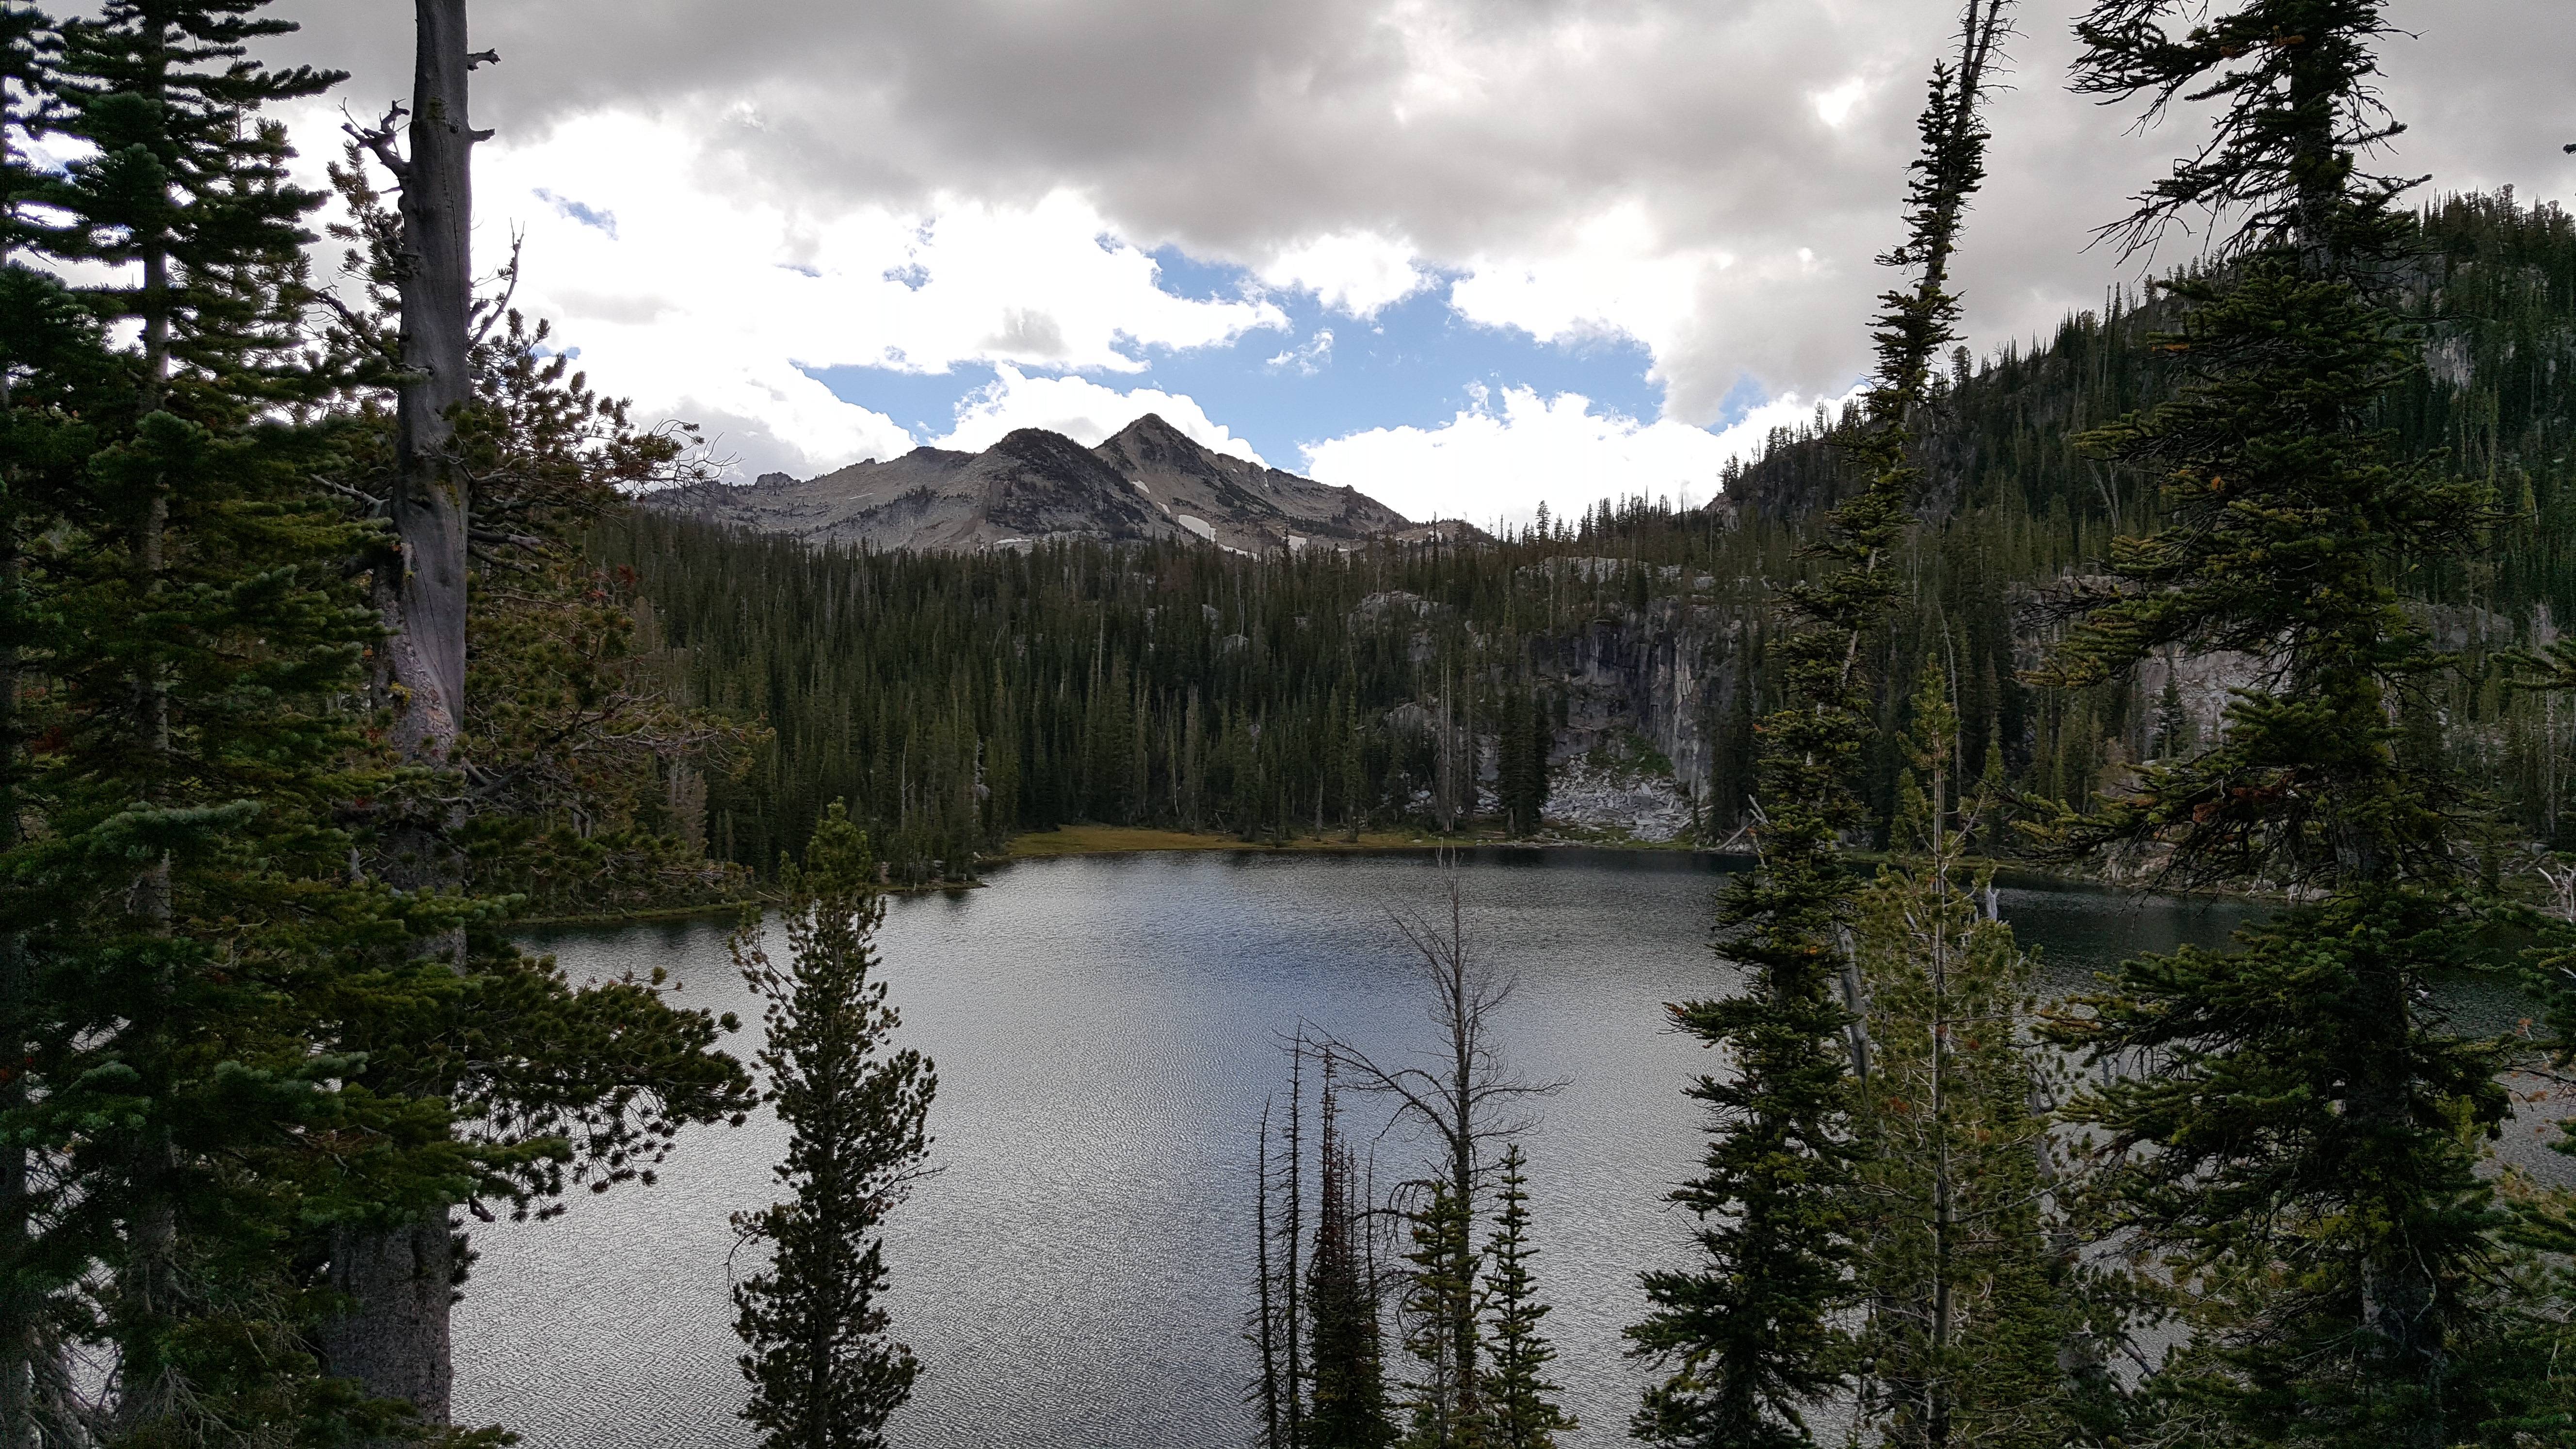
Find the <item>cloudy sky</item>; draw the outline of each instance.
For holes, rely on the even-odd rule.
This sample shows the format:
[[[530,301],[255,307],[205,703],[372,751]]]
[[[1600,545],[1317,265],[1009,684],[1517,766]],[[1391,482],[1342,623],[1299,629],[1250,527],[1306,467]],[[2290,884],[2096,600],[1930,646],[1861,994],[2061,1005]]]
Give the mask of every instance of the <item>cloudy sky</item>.
[[[1633,492],[1708,497],[1724,457],[1855,385],[1924,73],[1956,15],[1944,0],[482,0],[473,40],[503,57],[478,75],[477,245],[487,260],[525,236],[524,305],[552,320],[596,380],[651,414],[700,421],[739,473],[814,472],[928,443],[977,449],[1015,426],[1050,426],[1090,442],[1153,410],[1212,445],[1373,493],[1408,513],[1492,520]],[[1969,319],[1980,350],[2040,332],[2148,264],[2088,248],[2089,233],[2198,134],[2187,114],[2150,133],[2064,93],[2071,0],[2024,0],[2011,89],[1995,106],[1993,176],[1964,240]],[[2393,164],[2450,191],[2514,184],[2525,197],[2568,198],[2576,174],[2576,7],[2567,0],[2395,0],[2384,91],[2410,127]],[[294,118],[313,159],[335,150],[339,103],[365,113],[408,91],[411,6],[398,0],[284,0],[305,31],[267,53],[353,72],[334,99]]]

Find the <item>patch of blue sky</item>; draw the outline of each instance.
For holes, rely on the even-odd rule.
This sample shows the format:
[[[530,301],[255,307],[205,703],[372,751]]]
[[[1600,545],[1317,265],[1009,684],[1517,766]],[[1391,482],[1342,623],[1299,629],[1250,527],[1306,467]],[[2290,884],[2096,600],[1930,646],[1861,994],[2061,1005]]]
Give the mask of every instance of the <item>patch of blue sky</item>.
[[[1158,283],[1160,290],[1180,298],[1197,301],[1232,300],[1260,290],[1257,282],[1245,269],[1221,263],[1205,262],[1190,256],[1179,248],[1167,245],[1150,253],[1158,269]]]
[[[1301,461],[1300,445],[1381,427],[1438,428],[1475,404],[1473,389],[1530,388],[1544,396],[1578,392],[1603,409],[1651,421],[1661,406],[1661,388],[1645,378],[1651,359],[1643,345],[1610,336],[1567,344],[1544,343],[1520,331],[1479,326],[1450,308],[1446,286],[1435,284],[1364,319],[1328,312],[1307,295],[1272,295],[1292,321],[1293,330],[1251,333],[1224,347],[1148,350],[1155,386],[1194,398],[1209,415],[1243,437],[1276,465],[1294,467]],[[1317,345],[1324,332],[1331,334],[1328,351]]]
[[[1772,400],[1771,394],[1750,373],[1740,377],[1720,403],[1720,415],[1715,424],[1715,430],[1721,431],[1743,419],[1748,413]]]
[[[1302,445],[1381,427],[1439,428],[1475,404],[1475,389],[1528,388],[1545,397],[1578,392],[1595,408],[1650,422],[1661,411],[1661,387],[1647,379],[1651,354],[1635,340],[1613,334],[1551,344],[1516,329],[1479,326],[1452,310],[1442,281],[1363,319],[1330,311],[1307,293],[1265,290],[1243,269],[1202,263],[1169,249],[1156,254],[1161,289],[1185,299],[1229,299],[1259,292],[1286,314],[1290,327],[1254,330],[1223,346],[1137,349],[1140,373],[1094,372],[1093,381],[1124,391],[1149,387],[1190,397],[1214,420],[1246,440],[1275,466],[1300,467]],[[947,433],[960,406],[994,380],[992,367],[974,365],[928,374],[868,365],[806,369],[842,399],[885,414],[924,440]],[[1741,389],[1747,408],[1764,400],[1758,389]]]
[[[592,207],[580,201],[560,196],[542,188],[533,192],[537,197],[555,208],[558,213],[575,222],[602,232],[614,241],[618,236],[616,219],[613,212]]]
[[[991,367],[970,365],[939,372],[913,372],[874,366],[811,367],[800,365],[800,370],[824,384],[840,399],[885,415],[923,443],[952,431],[961,405],[969,396],[995,380]]]

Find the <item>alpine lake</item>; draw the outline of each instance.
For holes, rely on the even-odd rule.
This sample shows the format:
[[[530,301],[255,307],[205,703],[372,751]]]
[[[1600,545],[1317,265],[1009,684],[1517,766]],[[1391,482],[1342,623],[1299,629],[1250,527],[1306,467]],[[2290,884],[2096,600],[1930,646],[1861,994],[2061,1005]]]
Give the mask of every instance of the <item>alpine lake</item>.
[[[893,1331],[922,1361],[913,1398],[888,1427],[898,1449],[1217,1449],[1254,1442],[1246,1396],[1257,1362],[1242,1336],[1251,1292],[1254,1139],[1265,1099],[1285,1091],[1285,1035],[1308,1023],[1389,1062],[1429,1048],[1434,1028],[1389,912],[1435,906],[1444,886],[1430,855],[1200,854],[1074,857],[996,867],[987,888],[893,898],[878,942],[906,1043],[936,1060],[935,1172],[896,1213],[887,1235]],[[1734,862],[1682,853],[1487,849],[1461,857],[1471,940],[1520,979],[1499,1021],[1512,1074],[1565,1086],[1539,1104],[1526,1137],[1536,1262],[1574,1446],[1621,1444],[1648,1367],[1624,1356],[1621,1329],[1642,1314],[1639,1269],[1686,1262],[1692,1218],[1663,1199],[1697,1165],[1702,1115],[1681,1089],[1714,1058],[1668,1028],[1663,1004],[1737,989],[1708,946],[1717,891]],[[555,1221],[473,1225],[476,1262],[456,1318],[457,1422],[505,1424],[533,1449],[748,1446],[729,1284],[742,1271],[729,1216],[772,1200],[782,1131],[763,1113],[742,1127],[686,1130],[654,1183],[579,1195]],[[2055,995],[2080,990],[2123,957],[2187,942],[2218,944],[2258,906],[2069,888],[2002,890],[1998,901]],[[683,986],[676,1001],[743,1019],[729,1050],[756,1050],[760,1009],[730,964],[725,920],[529,933],[577,979],[664,969]],[[1371,1145],[1380,1182],[1409,1177],[1424,1154],[1374,1100],[1345,1096],[1344,1128]],[[2444,988],[2462,1030],[2507,1031],[2528,1008],[2510,985],[2479,980]],[[2498,1146],[2503,1158],[2563,1177],[2534,1106]]]

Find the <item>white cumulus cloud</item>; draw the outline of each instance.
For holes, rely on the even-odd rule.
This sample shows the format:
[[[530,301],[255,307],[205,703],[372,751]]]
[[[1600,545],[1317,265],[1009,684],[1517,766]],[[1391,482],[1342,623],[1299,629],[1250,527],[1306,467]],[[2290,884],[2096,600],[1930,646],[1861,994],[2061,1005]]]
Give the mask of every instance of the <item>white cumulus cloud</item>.
[[[475,40],[508,58],[475,74],[474,120],[499,132],[478,154],[479,250],[488,267],[516,223],[529,230],[531,302],[553,310],[601,379],[653,410],[694,398],[705,416],[747,419],[745,454],[823,463],[892,425],[847,411],[790,365],[1010,363],[1028,372],[1133,373],[1159,349],[1218,345],[1285,320],[1257,296],[1185,299],[1160,290],[1151,254],[1167,246],[1360,319],[1439,288],[1463,318],[1560,342],[1624,336],[1647,349],[1667,420],[1708,424],[1747,383],[1771,393],[1838,388],[1868,362],[1866,322],[1885,277],[1870,259],[1893,243],[1925,69],[1948,46],[1956,9],[1909,0],[1310,0],[1297,4],[1209,4],[1202,0],[947,0],[927,6],[748,0],[711,25],[706,0],[551,0],[477,7]],[[2063,85],[2076,49],[2062,7],[2028,14],[1992,112],[1995,152],[1958,261],[1973,346],[2041,333],[2115,281],[2189,260],[2197,237],[2146,260],[2092,247],[2093,231],[2208,135],[2204,103],[2136,133],[2134,108],[2101,109]],[[2576,135],[2563,77],[2576,59],[2566,0],[2390,0],[2385,94],[2407,126],[2386,165],[2449,190],[2517,183],[2526,196],[2564,196],[2576,167],[2547,137]],[[336,155],[342,101],[364,115],[409,90],[411,29],[349,0],[278,0],[306,29],[256,47],[268,59],[350,69],[356,78],[294,127],[309,156]]]
[[[1161,288],[1154,258],[1114,235],[1094,207],[1068,191],[1048,192],[1016,205],[947,197],[920,211],[856,202],[796,203],[773,191],[729,192],[724,154],[684,124],[607,110],[477,151],[478,251],[488,262],[513,232],[525,238],[518,306],[555,324],[558,345],[579,348],[594,385],[635,400],[642,416],[698,420],[744,476],[776,468],[807,474],[907,450],[917,442],[888,416],[842,401],[809,371],[851,365],[936,373],[975,362],[1119,374],[1145,371],[1144,348],[1203,348],[1287,323],[1276,306],[1256,300],[1183,298]]]
[[[508,59],[474,76],[474,119],[501,132],[478,158],[545,157],[500,212],[483,178],[485,256],[523,210],[563,228],[590,216],[635,246],[659,216],[667,236],[648,245],[666,271],[630,273],[648,291],[704,291],[706,303],[657,312],[657,326],[697,330],[721,308],[790,338],[798,361],[963,358],[1073,371],[1127,371],[1145,349],[1262,326],[1258,302],[1156,299],[1144,247],[1237,266],[1360,318],[1456,277],[1462,314],[1541,335],[1624,334],[1649,348],[1668,417],[1708,424],[1742,383],[1814,393],[1868,366],[1868,316],[1884,279],[1869,259],[1894,244],[1924,71],[1950,43],[1956,8],[1913,0],[1311,0],[1291,6],[1176,0],[944,0],[936,6],[764,0],[728,24],[703,0],[548,0],[542,5],[478,5],[473,37]],[[2029,11],[1994,103],[1994,158],[1959,260],[1973,344],[2041,332],[2114,281],[2191,259],[2192,239],[2149,263],[2089,247],[2094,229],[2205,137],[2205,106],[2183,106],[2147,133],[2062,85],[2076,48],[2062,6]],[[2576,159],[2557,154],[2576,39],[2563,0],[2390,0],[2384,93],[2405,122],[2387,167],[2457,189],[2519,183],[2525,196],[2564,196]],[[356,74],[298,133],[315,156],[337,151],[337,102],[365,113],[410,89],[410,28],[351,0],[281,0],[277,11],[308,26],[259,50]],[[816,267],[823,285],[771,298],[737,272]],[[913,298],[883,273],[928,268]],[[565,199],[562,215],[527,194],[534,185]]]
[[[1647,422],[1595,408],[1590,398],[1571,392],[1543,398],[1533,389],[1509,388],[1497,393],[1471,388],[1471,405],[1440,426],[1378,428],[1305,446],[1306,472],[1326,483],[1352,486],[1417,519],[1450,516],[1482,525],[1525,522],[1543,501],[1555,514],[1579,513],[1601,497],[1644,496],[1704,502],[1718,494],[1720,474],[1728,460],[1756,455],[1770,431],[1812,418],[1816,402],[1790,394],[1754,409],[1720,432],[1669,419]],[[1825,400],[1837,410],[1847,399]]]
[[[1093,447],[1147,413],[1157,414],[1183,434],[1211,450],[1265,464],[1249,444],[1209,417],[1192,397],[1146,388],[1123,391],[1077,376],[1030,376],[1006,364],[998,367],[995,381],[971,396],[959,408],[955,429],[934,446],[963,451],[980,451],[1018,428],[1042,428],[1060,433]]]
[[[1364,319],[1434,283],[1434,276],[1417,264],[1413,246],[1371,232],[1350,232],[1304,240],[1281,251],[1257,273],[1266,284],[1313,292],[1326,307]]]
[[[1641,204],[1624,200],[1597,213],[1571,218],[1547,248],[1534,254],[1481,256],[1451,285],[1449,301],[1459,315],[1480,325],[1518,329],[1544,342],[1566,344],[1611,337],[1634,339],[1650,353],[1649,379],[1667,388],[1664,416],[1687,421],[1716,417],[1744,373],[1741,361],[1760,352],[1752,333],[1765,325],[1767,315],[1788,306],[1837,321],[1841,269],[1804,246],[1742,252],[1730,245],[1680,245]],[[1796,337],[1766,343],[1791,377],[1848,375],[1857,326],[1818,326]],[[1759,314],[1737,300],[1750,292],[1764,298]]]

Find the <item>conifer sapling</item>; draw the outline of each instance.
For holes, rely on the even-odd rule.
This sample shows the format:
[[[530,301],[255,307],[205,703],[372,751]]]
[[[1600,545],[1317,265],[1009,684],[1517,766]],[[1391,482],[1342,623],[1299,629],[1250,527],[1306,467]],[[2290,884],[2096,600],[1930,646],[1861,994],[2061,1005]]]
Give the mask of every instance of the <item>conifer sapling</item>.
[[[925,1170],[928,1113],[937,1085],[932,1063],[917,1050],[892,1046],[900,1015],[889,1002],[872,939],[884,912],[866,840],[836,801],[815,830],[802,866],[783,869],[789,898],[783,914],[791,961],[773,964],[752,922],[736,934],[732,950],[748,982],[765,1000],[766,1042],[758,1058],[789,1142],[775,1176],[792,1197],[734,1220],[743,1245],[769,1251],[770,1262],[736,1285],[737,1331],[748,1347],[739,1362],[753,1392],[743,1415],[759,1429],[764,1449],[876,1449],[887,1419],[908,1398],[919,1364],[906,1346],[887,1337],[882,1226]]]

